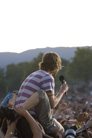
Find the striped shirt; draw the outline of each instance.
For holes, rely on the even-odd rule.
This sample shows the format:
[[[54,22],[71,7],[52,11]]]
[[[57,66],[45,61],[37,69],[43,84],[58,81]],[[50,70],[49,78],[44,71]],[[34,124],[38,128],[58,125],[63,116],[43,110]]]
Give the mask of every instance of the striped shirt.
[[[18,95],[16,100],[15,107],[19,107],[21,105],[31,96],[32,96],[33,93],[40,89],[43,89],[45,92],[50,91],[54,91],[54,85],[55,85],[53,76],[47,73],[47,72],[43,70],[39,70],[37,71],[36,71],[32,73],[25,79],[20,88],[19,91]]]

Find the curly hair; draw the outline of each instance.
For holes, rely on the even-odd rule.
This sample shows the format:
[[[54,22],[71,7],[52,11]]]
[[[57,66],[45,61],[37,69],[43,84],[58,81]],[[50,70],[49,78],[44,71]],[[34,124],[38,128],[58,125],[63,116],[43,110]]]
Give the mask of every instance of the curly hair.
[[[42,58],[42,60],[39,64],[39,69],[41,69],[47,71],[52,71],[56,69],[59,69],[59,71],[62,67],[61,62],[62,64],[62,61],[58,54],[54,52],[48,52],[44,54]]]

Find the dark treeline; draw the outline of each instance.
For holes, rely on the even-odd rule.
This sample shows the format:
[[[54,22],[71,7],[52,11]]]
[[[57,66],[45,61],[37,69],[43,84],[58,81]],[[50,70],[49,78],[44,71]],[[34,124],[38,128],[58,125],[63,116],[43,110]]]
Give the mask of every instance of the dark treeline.
[[[92,79],[92,49],[89,47],[86,48],[77,48],[76,52],[75,50],[75,54],[74,58],[71,59],[71,61],[68,61],[66,60],[61,57],[62,61],[62,65],[65,66],[60,70],[58,74],[55,78],[56,84],[56,89],[60,87],[60,83],[59,78],[60,75],[64,75],[64,76],[66,80],[69,84],[70,85],[85,83],[87,87]],[[2,68],[0,68],[0,98],[4,97],[9,91],[16,90],[16,89],[18,90],[21,84],[26,77],[31,73],[39,69],[38,64],[41,60],[43,53],[39,53],[39,55],[30,62],[25,62],[17,64],[11,64],[6,67],[6,69]]]

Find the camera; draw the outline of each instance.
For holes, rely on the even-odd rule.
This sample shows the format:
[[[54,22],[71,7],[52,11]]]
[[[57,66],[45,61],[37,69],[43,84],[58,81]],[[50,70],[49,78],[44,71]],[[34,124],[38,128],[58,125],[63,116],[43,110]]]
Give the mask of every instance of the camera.
[[[73,129],[67,129],[65,132],[65,138],[76,138],[76,131]]]
[[[76,138],[78,136],[82,136],[82,135],[88,128],[87,124],[86,126],[85,124],[84,127],[86,129],[80,130],[76,132],[74,129],[70,128],[65,131],[65,138]]]

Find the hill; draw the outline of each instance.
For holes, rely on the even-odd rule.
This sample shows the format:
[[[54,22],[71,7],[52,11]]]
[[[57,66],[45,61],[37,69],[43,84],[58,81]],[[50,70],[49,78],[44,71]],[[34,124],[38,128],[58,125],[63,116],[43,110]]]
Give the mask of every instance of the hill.
[[[76,52],[76,47],[56,47],[54,48],[48,47],[44,48],[40,48],[28,50],[21,53],[17,53],[3,52],[0,53],[0,67],[5,67],[10,64],[14,63],[15,64],[22,62],[29,61],[27,62],[32,61],[32,59],[38,56],[39,54],[39,53],[43,52],[41,53],[52,52],[57,52],[61,58],[63,58],[67,60],[70,60],[73,56],[74,58],[75,50]]]

